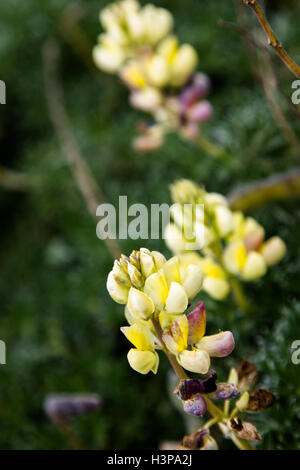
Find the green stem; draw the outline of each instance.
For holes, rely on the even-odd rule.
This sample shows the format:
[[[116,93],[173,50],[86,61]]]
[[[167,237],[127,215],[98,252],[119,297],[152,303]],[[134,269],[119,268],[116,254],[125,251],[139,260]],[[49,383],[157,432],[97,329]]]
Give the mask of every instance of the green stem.
[[[195,138],[194,142],[198,144],[199,147],[203,149],[206,153],[215,158],[229,158],[230,156],[225,149],[217,145],[212,142],[202,134],[200,134]]]
[[[231,438],[234,443],[238,448],[240,450],[255,450],[255,449],[249,441],[242,439],[238,437],[233,433],[232,432]]]
[[[237,305],[240,309],[246,313],[249,312],[249,305],[245,296],[243,290],[241,283],[232,276],[229,277],[229,282],[231,286],[232,290],[233,296]]]

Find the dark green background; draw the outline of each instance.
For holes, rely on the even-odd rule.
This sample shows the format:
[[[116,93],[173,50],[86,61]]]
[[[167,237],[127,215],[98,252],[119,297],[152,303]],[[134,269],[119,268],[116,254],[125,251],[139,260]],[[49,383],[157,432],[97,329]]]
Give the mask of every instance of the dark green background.
[[[89,448],[111,449],[156,448],[161,440],[180,439],[186,431],[181,414],[171,405],[167,390],[167,362],[162,358],[158,376],[141,376],[130,369],[125,356],[130,346],[119,330],[123,321],[123,308],[111,301],[104,286],[113,261],[95,232],[96,224],[87,212],[54,133],[46,103],[41,52],[45,40],[51,35],[58,37],[62,47],[62,78],[73,129],[84,155],[109,202],[116,203],[120,194],[128,195],[128,202],[159,203],[170,201],[168,186],[174,179],[191,177],[211,190],[226,193],[240,185],[297,166],[297,161],[273,121],[259,85],[252,76],[240,34],[218,26],[218,19],[237,21],[232,0],[174,0],[154,2],[170,9],[175,16],[176,30],[181,40],[193,43],[199,54],[199,69],[209,74],[212,80],[211,100],[214,107],[214,118],[203,127],[210,138],[227,148],[234,156],[225,166],[176,136],[170,136],[162,149],[149,155],[138,155],[132,150],[131,143],[140,114],[127,107],[127,92],[118,79],[101,73],[96,78],[56,31],[58,20],[68,1],[5,0],[0,2],[0,78],[7,83],[7,104],[0,106],[1,164],[27,174],[33,187],[26,194],[0,190],[1,231],[0,336],[7,344],[7,365],[0,366],[0,449],[64,449],[70,447],[43,412],[43,398],[51,392],[97,392],[103,397],[102,410],[97,414],[74,421],[74,427]],[[254,418],[264,437],[260,449],[300,449],[300,366],[291,364],[291,342],[300,338],[299,259],[300,215],[299,200],[261,207],[252,214],[265,226],[268,236],[279,234],[288,246],[287,256],[258,283],[247,285],[247,294],[256,307],[256,312],[246,317],[237,311],[231,300],[218,303],[202,295],[207,304],[209,334],[217,332],[219,328],[232,329],[236,339],[236,349],[228,359],[213,361],[223,380],[230,367],[246,356],[260,369],[260,385],[270,387],[277,396],[277,403],[270,411]],[[268,14],[276,31],[291,54],[300,61],[300,6],[291,1],[280,7],[280,2],[268,1]],[[99,32],[98,12],[108,1],[86,1],[86,16],[80,24],[92,43]],[[144,240],[136,241],[121,241],[122,252],[127,253],[142,246],[169,254],[162,242]],[[276,66],[283,87],[290,96],[293,77],[275,57]],[[288,115],[300,139],[300,127],[293,116]]]

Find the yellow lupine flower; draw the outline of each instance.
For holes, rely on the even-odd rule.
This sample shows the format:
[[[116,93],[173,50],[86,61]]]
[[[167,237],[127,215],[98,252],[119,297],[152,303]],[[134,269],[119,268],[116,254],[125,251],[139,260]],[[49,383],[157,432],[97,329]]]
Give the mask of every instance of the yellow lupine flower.
[[[136,316],[137,319],[147,319],[151,316],[155,309],[154,303],[152,301],[149,297],[139,290],[135,288],[131,287],[129,292],[127,306],[131,314]]]
[[[128,327],[121,327],[121,331],[126,337],[137,349],[142,350],[154,350],[155,343],[154,342],[155,338],[149,327],[148,323],[144,321],[139,321]]]
[[[146,374],[151,371],[155,374],[157,373],[159,362],[159,357],[156,351],[142,351],[137,349],[131,348],[128,353],[127,358],[130,365],[134,370],[142,374]]]
[[[168,296],[166,300],[165,308],[168,313],[182,313],[187,309],[188,303],[188,297],[185,290],[183,286],[177,282],[172,282],[170,286]]]
[[[167,282],[163,273],[159,272],[151,275],[147,278],[145,284],[144,289],[144,293],[154,302],[155,308],[159,311],[163,310],[169,293],[168,286]]]
[[[284,256],[286,252],[286,246],[282,239],[280,237],[274,236],[265,242],[262,246],[260,250],[261,253],[268,267],[278,263]]]
[[[120,72],[120,76],[125,83],[130,87],[139,89],[147,86],[148,85],[147,81],[143,67],[141,63],[135,60],[131,60],[125,64],[122,68]]]

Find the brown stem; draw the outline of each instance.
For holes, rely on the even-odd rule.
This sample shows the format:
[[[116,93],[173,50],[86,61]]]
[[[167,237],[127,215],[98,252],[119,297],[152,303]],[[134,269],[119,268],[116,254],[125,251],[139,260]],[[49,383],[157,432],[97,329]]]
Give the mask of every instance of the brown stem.
[[[10,170],[4,167],[0,166],[0,185],[4,188],[10,190],[16,191],[25,192],[29,189],[29,182],[26,176],[22,174],[12,170]]]
[[[59,44],[54,39],[50,39],[46,43],[43,49],[44,69],[44,76],[46,93],[50,115],[52,122],[62,149],[65,155],[79,189],[85,201],[88,210],[93,217],[95,217],[97,208],[104,199],[102,192],[97,183],[90,169],[82,155],[78,144],[74,136],[64,103],[64,93],[59,79],[58,66],[60,54]],[[121,253],[120,249],[116,240],[111,237],[109,237],[104,240],[111,255],[115,258],[119,258]]]
[[[300,158],[300,143],[296,134],[280,105],[280,89],[273,65],[271,57],[267,49],[257,37],[260,34],[256,34],[255,39],[248,31],[248,27],[247,16],[239,1],[237,1],[237,15],[239,24],[236,29],[240,30],[242,32],[253,72],[257,79],[261,83],[266,99],[267,103],[274,120],[281,131],[286,141],[291,147],[296,157]]]
[[[272,47],[286,66],[296,77],[300,78],[300,68],[287,53],[273,31],[262,9],[258,4],[256,0],[242,0],[244,4],[249,6],[253,10],[255,14],[267,37],[269,45]]]
[[[82,443],[77,436],[73,431],[70,426],[70,425],[66,420],[62,419],[55,419],[55,423],[68,442],[69,442],[73,449],[78,450],[86,450],[85,446]]]

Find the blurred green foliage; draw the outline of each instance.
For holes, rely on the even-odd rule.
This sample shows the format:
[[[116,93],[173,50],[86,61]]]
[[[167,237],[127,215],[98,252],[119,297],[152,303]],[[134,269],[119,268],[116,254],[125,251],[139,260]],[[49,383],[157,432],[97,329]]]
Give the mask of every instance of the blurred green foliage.
[[[182,416],[169,400],[166,377],[168,365],[163,357],[158,376],[140,376],[129,368],[126,358],[129,345],[118,329],[124,323],[122,307],[111,301],[104,286],[112,260],[104,245],[96,236],[95,223],[87,212],[53,130],[46,105],[41,50],[46,39],[51,35],[57,36],[63,45],[62,78],[73,129],[86,159],[109,201],[116,204],[120,194],[128,195],[128,202],[159,203],[170,201],[168,186],[176,177],[192,178],[206,186],[208,190],[226,193],[240,185],[295,166],[297,162],[271,117],[260,87],[252,76],[243,42],[237,32],[219,27],[218,20],[236,21],[233,0],[167,0],[154,3],[170,8],[175,17],[177,31],[182,41],[191,42],[199,52],[199,69],[209,74],[212,80],[211,100],[214,106],[214,118],[203,127],[207,135],[227,148],[234,155],[228,163],[222,164],[175,136],[170,136],[162,149],[149,155],[138,155],[132,150],[131,143],[140,114],[128,108],[126,91],[117,78],[100,73],[95,77],[71,48],[60,37],[57,25],[67,0],[28,1],[8,0],[0,3],[0,78],[7,83],[7,104],[0,107],[1,164],[27,174],[33,188],[25,194],[0,190],[1,230],[1,306],[0,335],[7,345],[7,364],[0,367],[0,449],[62,449],[70,447],[43,412],[43,397],[52,392],[97,392],[103,397],[103,408],[98,414],[73,421],[74,428],[90,448],[156,448],[161,440],[180,439],[185,432]],[[237,310],[231,300],[219,303],[204,296],[208,312],[208,333],[212,334],[220,328],[233,329],[237,348],[229,358],[213,362],[224,380],[230,367],[244,357],[256,363],[260,371],[260,384],[271,388],[277,396],[276,406],[255,418],[263,435],[262,449],[300,449],[300,367],[291,363],[291,343],[300,337],[299,261],[300,215],[299,200],[264,207],[252,214],[265,226],[268,237],[278,233],[288,245],[288,255],[258,283],[247,285],[247,295],[255,306],[255,312],[247,317]],[[271,2],[268,12],[273,26],[292,56],[300,60],[299,2]],[[98,12],[108,1],[85,0],[86,13],[81,25],[92,44],[99,33]],[[168,254],[162,241],[135,241],[121,241],[122,252],[127,253],[141,245]],[[275,57],[276,66],[283,87],[290,96],[293,77]],[[284,104],[295,130],[300,138],[299,124]]]

